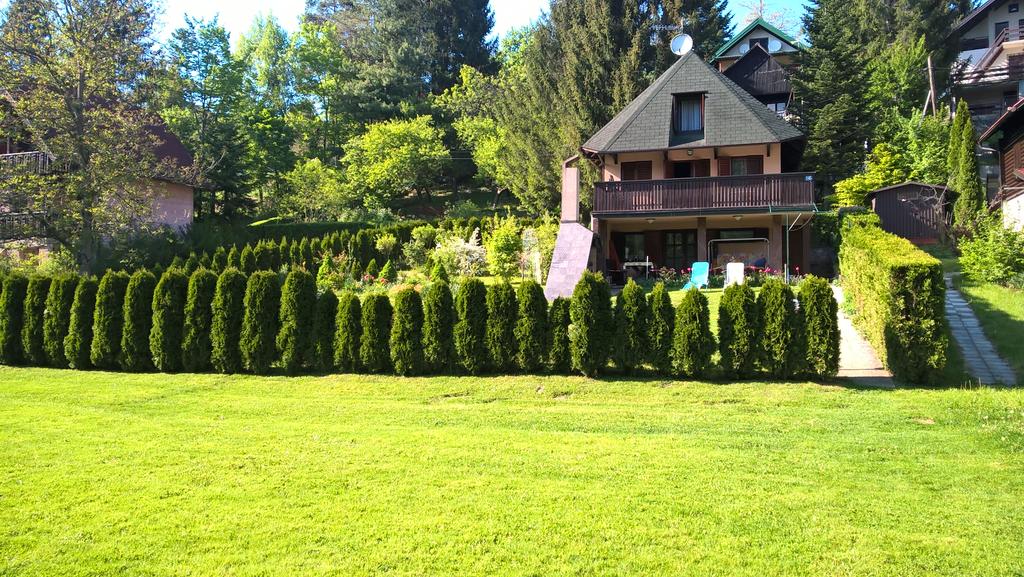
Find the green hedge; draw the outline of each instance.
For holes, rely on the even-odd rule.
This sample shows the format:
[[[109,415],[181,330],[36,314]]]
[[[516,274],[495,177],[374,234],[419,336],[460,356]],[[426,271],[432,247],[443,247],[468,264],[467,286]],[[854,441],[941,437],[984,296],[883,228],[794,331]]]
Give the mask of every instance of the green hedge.
[[[99,282],[96,299],[90,356],[91,365],[101,369],[112,369],[117,368],[121,351],[121,342],[124,323],[124,300],[130,276],[126,273],[118,271],[108,271]]]
[[[394,316],[390,336],[390,348],[392,364],[396,374],[403,376],[414,375],[422,373],[424,368],[424,361],[422,345],[423,339],[423,309],[420,294],[413,288],[408,287],[399,291],[394,298]]]
[[[506,280],[488,287],[486,296],[487,316],[486,343],[487,342],[489,368],[500,373],[505,373],[514,371],[517,348],[515,336],[515,328],[518,309],[514,288]]]
[[[454,329],[454,342],[459,365],[468,373],[472,375],[479,374],[487,366],[489,353],[486,341],[487,337],[487,291],[485,285],[478,279],[473,278],[462,281],[455,300],[457,319]]]
[[[294,375],[312,364],[314,343],[312,330],[316,306],[316,285],[313,276],[305,270],[298,269],[288,273],[282,291],[280,307],[280,327],[276,341],[282,364],[286,372]]]
[[[44,344],[44,318],[51,279],[43,276],[34,276],[29,279],[24,303],[22,336],[22,349],[25,362],[34,366],[41,366],[46,365],[48,361]]]
[[[77,369],[86,369],[91,366],[90,353],[93,337],[93,325],[98,283],[94,277],[81,278],[76,288],[70,315],[69,328],[64,343],[65,357],[70,368]]]
[[[367,296],[362,305],[362,334],[360,344],[360,361],[363,368],[367,371],[373,373],[385,373],[391,369],[390,346],[389,347],[392,316],[392,308],[389,298],[382,294],[372,294]]]
[[[453,333],[455,321],[454,301],[447,281],[440,279],[436,279],[426,288],[423,300],[424,315],[423,342],[424,359],[427,371],[437,374],[449,374],[454,370],[456,357]]]
[[[845,295],[854,308],[853,320],[874,347],[882,362],[899,381],[911,383],[936,383],[943,372],[947,361],[948,331],[944,308],[945,288],[941,263],[906,240],[883,231],[869,221],[845,217],[843,224],[843,238],[840,250],[840,268]]]
[[[805,348],[803,344],[803,329],[801,317],[796,311],[794,294],[788,285],[776,278],[769,278],[764,283],[757,300],[759,317],[758,322],[760,333],[760,360],[762,369],[775,379],[790,379],[802,373]]]
[[[615,352],[614,357],[616,365],[628,374],[645,363],[650,354],[649,324],[650,316],[648,305],[643,289],[630,278],[616,300],[615,315]]]
[[[759,351],[759,343],[758,310],[754,291],[748,285],[733,285],[725,289],[719,306],[718,327],[720,363],[727,376],[746,378],[753,376]]]
[[[185,314],[190,278],[183,270],[169,269],[161,277],[154,290],[152,305],[152,326],[149,336],[153,363],[157,370],[164,372],[176,372],[182,369],[182,355],[184,335]]]
[[[663,282],[657,282],[648,298],[650,315],[649,337],[650,343],[649,360],[656,370],[664,374],[671,373],[673,364],[672,353],[674,340],[675,312],[668,291]]]
[[[838,304],[827,280],[809,275],[800,285],[798,296],[799,303],[804,322],[805,367],[810,374],[825,378],[833,377],[838,373],[840,348],[840,333],[838,325]]]
[[[336,331],[336,320],[338,304],[338,297],[331,291],[327,291],[317,297],[315,316],[313,323],[312,367],[320,373],[328,373],[334,370],[334,345],[333,341]]]
[[[244,310],[240,342],[241,355],[245,368],[256,374],[265,374],[269,372],[277,357],[276,339],[278,332],[278,317],[280,305],[281,293],[278,275],[267,271],[259,271],[249,277],[243,304]]]
[[[703,377],[707,375],[715,348],[715,341],[710,329],[710,311],[707,297],[696,288],[692,288],[686,291],[675,313],[672,358],[674,372],[679,375],[690,377]]]
[[[15,274],[7,276],[3,279],[3,287],[0,293],[0,361],[7,365],[14,365],[21,364],[24,359],[22,337],[25,298],[29,282],[26,277]]]
[[[351,291],[345,291],[340,295],[337,309],[334,345],[334,363],[337,369],[344,372],[356,372],[361,368],[360,346],[362,335],[362,318],[361,303],[357,295]]]
[[[153,301],[156,278],[150,271],[140,270],[132,274],[128,283],[123,306],[123,315],[124,321],[121,342],[121,351],[119,362],[122,369],[128,371],[146,371],[153,367],[153,360],[150,345],[150,336],[153,320]],[[181,275],[179,269],[171,269]]]
[[[569,334],[570,350],[573,368],[586,376],[595,376],[606,368],[615,336],[613,332],[613,317],[608,284],[600,274],[586,272],[575,287],[570,304],[570,327]]]
[[[247,277],[236,268],[227,268],[218,278],[213,297],[211,327],[211,363],[215,370],[222,373],[239,373],[244,367],[240,346],[244,314],[244,300],[247,288]]]
[[[68,361],[65,350],[65,342],[70,326],[73,303],[79,280],[78,275],[61,275],[54,278],[51,282],[45,306],[44,331],[44,348],[48,364],[53,367],[64,368],[68,366]]]
[[[524,280],[520,285],[517,292],[518,313],[516,322],[514,338],[518,346],[516,358],[516,364],[519,369],[527,373],[535,372],[543,368],[545,364],[549,337],[548,322],[548,306],[543,289],[535,280]]]
[[[548,328],[550,332],[550,348],[547,361],[550,371],[556,374],[566,374],[571,370],[572,364],[569,335],[570,315],[570,300],[559,296],[550,304],[548,312]]]
[[[187,289],[187,298],[184,311],[184,325],[181,355],[183,369],[192,372],[207,371],[211,365],[211,331],[213,312],[213,302],[219,277],[211,270],[199,269],[190,276]]]

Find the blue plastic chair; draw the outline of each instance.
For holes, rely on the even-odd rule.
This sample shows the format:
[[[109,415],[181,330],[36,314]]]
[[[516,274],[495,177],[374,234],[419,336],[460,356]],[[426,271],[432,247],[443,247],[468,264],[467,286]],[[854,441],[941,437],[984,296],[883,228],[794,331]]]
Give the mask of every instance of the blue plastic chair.
[[[687,290],[691,288],[708,288],[710,267],[709,262],[695,262],[692,266],[690,279],[683,288],[683,290]]]

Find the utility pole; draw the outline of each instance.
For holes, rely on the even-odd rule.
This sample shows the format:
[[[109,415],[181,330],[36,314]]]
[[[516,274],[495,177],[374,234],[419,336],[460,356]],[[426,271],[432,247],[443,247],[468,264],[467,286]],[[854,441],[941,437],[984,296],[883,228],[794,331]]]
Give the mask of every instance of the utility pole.
[[[929,82],[932,111],[933,115],[937,114],[936,107],[936,95],[933,71],[932,58],[930,53],[927,58],[927,65]]]

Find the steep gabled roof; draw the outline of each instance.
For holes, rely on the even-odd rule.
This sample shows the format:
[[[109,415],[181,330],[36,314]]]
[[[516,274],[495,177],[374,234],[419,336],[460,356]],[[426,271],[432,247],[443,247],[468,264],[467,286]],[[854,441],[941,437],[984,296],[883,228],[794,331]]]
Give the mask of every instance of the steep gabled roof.
[[[999,6],[1007,0],[988,0],[976,8],[968,14],[959,22],[953,28],[952,33],[958,33],[971,26],[976,23],[979,19],[987,14],[990,10]]]
[[[788,72],[780,63],[759,44],[755,44],[753,48],[734,62],[723,74],[747,92],[756,96],[760,95],[789,93],[791,89]]]
[[[754,20],[717,50],[711,60],[713,62],[730,50],[739,42],[749,35],[755,28],[759,27],[764,29],[795,48],[801,47],[795,38],[779,29],[767,21],[759,17]]]
[[[701,60],[695,53],[691,52],[682,57],[584,144],[582,148],[590,153],[611,153],[659,150],[673,148],[690,148],[772,143],[803,138],[802,133],[733,82]],[[697,140],[682,140],[672,130],[672,114],[675,94],[704,94],[704,135]]]

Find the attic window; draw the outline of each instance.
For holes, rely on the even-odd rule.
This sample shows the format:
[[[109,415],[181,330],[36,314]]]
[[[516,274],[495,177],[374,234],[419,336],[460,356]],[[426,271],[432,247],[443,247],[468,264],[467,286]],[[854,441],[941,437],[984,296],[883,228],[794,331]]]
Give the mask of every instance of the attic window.
[[[704,99],[702,94],[676,94],[674,100],[673,123],[673,130],[678,134],[695,133],[702,132],[704,128]]]
[[[751,38],[748,42],[749,49],[753,49],[756,45],[760,45],[764,50],[768,50],[769,39],[766,37],[759,38]]]

